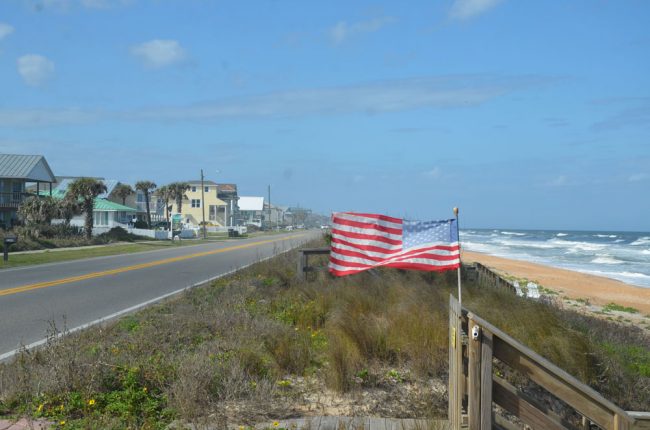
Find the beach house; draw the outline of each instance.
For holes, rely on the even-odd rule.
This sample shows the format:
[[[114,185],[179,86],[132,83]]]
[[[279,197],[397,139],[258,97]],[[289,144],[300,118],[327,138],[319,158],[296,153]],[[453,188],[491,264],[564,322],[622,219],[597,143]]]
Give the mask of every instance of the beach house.
[[[240,196],[238,203],[239,208],[238,217],[238,224],[244,226],[253,225],[261,228],[263,215],[264,203],[264,198],[255,196]]]
[[[0,154],[0,228],[10,228],[18,221],[17,212],[19,206],[28,196],[38,195],[42,189],[48,193],[52,193],[52,184],[56,179],[44,156],[40,155],[30,155]],[[28,186],[35,183],[35,193],[27,192]]]
[[[114,227],[127,227],[139,213],[137,208],[122,204],[117,202],[118,198],[113,195],[113,191],[120,182],[116,180],[111,179],[100,181],[106,186],[107,191],[101,194],[94,200],[93,217],[93,221],[94,225],[93,234],[98,234],[106,231]],[[64,198],[67,192],[69,185],[75,180],[71,178],[66,178],[61,181],[52,194],[54,198]],[[71,225],[82,227],[85,221],[85,214],[75,216],[71,220]]]
[[[196,226],[200,226],[205,212],[205,221],[208,226],[225,226],[227,217],[227,203],[222,200],[218,197],[218,185],[213,181],[207,180],[199,181],[188,181],[190,188],[185,195],[187,198],[183,200],[183,205],[182,209],[183,217],[186,223]]]

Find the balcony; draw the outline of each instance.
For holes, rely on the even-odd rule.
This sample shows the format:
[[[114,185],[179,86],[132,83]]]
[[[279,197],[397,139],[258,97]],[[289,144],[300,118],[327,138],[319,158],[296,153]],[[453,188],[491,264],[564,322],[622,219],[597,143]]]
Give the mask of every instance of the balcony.
[[[0,194],[0,209],[17,209],[20,205],[27,197],[36,195],[32,193],[18,192],[5,192]]]

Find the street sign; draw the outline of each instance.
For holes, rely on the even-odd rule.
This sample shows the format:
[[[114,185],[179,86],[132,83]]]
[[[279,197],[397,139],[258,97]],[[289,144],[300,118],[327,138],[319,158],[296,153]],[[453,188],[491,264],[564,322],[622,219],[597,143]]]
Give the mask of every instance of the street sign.
[[[171,219],[171,226],[172,236],[171,234],[172,241],[175,236],[179,236],[179,239],[181,233],[183,222],[183,218],[182,214],[178,213],[176,214],[172,214]]]

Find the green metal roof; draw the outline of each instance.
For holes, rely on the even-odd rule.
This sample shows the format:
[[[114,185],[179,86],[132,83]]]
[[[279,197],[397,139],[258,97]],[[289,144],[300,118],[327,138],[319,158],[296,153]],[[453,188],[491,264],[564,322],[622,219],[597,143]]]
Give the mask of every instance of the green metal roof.
[[[94,211],[116,211],[133,212],[137,212],[137,209],[126,206],[105,199],[99,198],[94,199]],[[52,193],[52,197],[57,199],[61,199],[65,197],[65,192],[61,192],[61,190],[55,189]],[[49,196],[49,191],[40,191],[38,195],[45,196]]]
[[[137,212],[137,210],[133,208],[122,205],[108,200],[97,198],[94,202],[94,211],[120,211],[133,212]]]

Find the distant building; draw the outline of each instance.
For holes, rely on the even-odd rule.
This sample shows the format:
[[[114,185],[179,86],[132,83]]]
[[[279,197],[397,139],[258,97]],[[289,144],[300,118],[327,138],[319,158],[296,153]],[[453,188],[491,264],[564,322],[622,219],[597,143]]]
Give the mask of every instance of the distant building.
[[[262,226],[263,213],[264,207],[264,197],[248,196],[240,196],[238,203],[239,208],[238,219],[238,225],[254,225],[258,227]]]
[[[264,224],[271,228],[282,226],[286,225],[285,214],[289,208],[286,206],[279,206],[271,204],[269,213],[269,202],[264,202],[263,220]],[[267,224],[270,220],[270,225]]]
[[[239,208],[238,207],[238,203],[239,197],[237,191],[237,184],[217,184],[217,197],[226,203],[226,215],[225,213],[226,226],[232,226],[236,225],[237,216]]]
[[[203,219],[203,210],[205,207],[205,220],[207,225],[218,226],[225,226],[227,217],[227,204],[218,197],[218,185],[213,181],[203,180],[203,190],[201,189],[202,183],[199,179],[199,181],[187,181],[191,189],[185,193],[187,198],[183,200],[183,204],[182,211],[185,222],[196,226],[200,226]]]
[[[52,184],[56,179],[45,158],[41,155],[30,155],[0,154],[0,228],[11,228],[17,221],[17,209],[27,196],[40,195],[41,186],[48,185],[45,191],[52,193]],[[34,186],[34,193],[28,192],[29,186]]]

